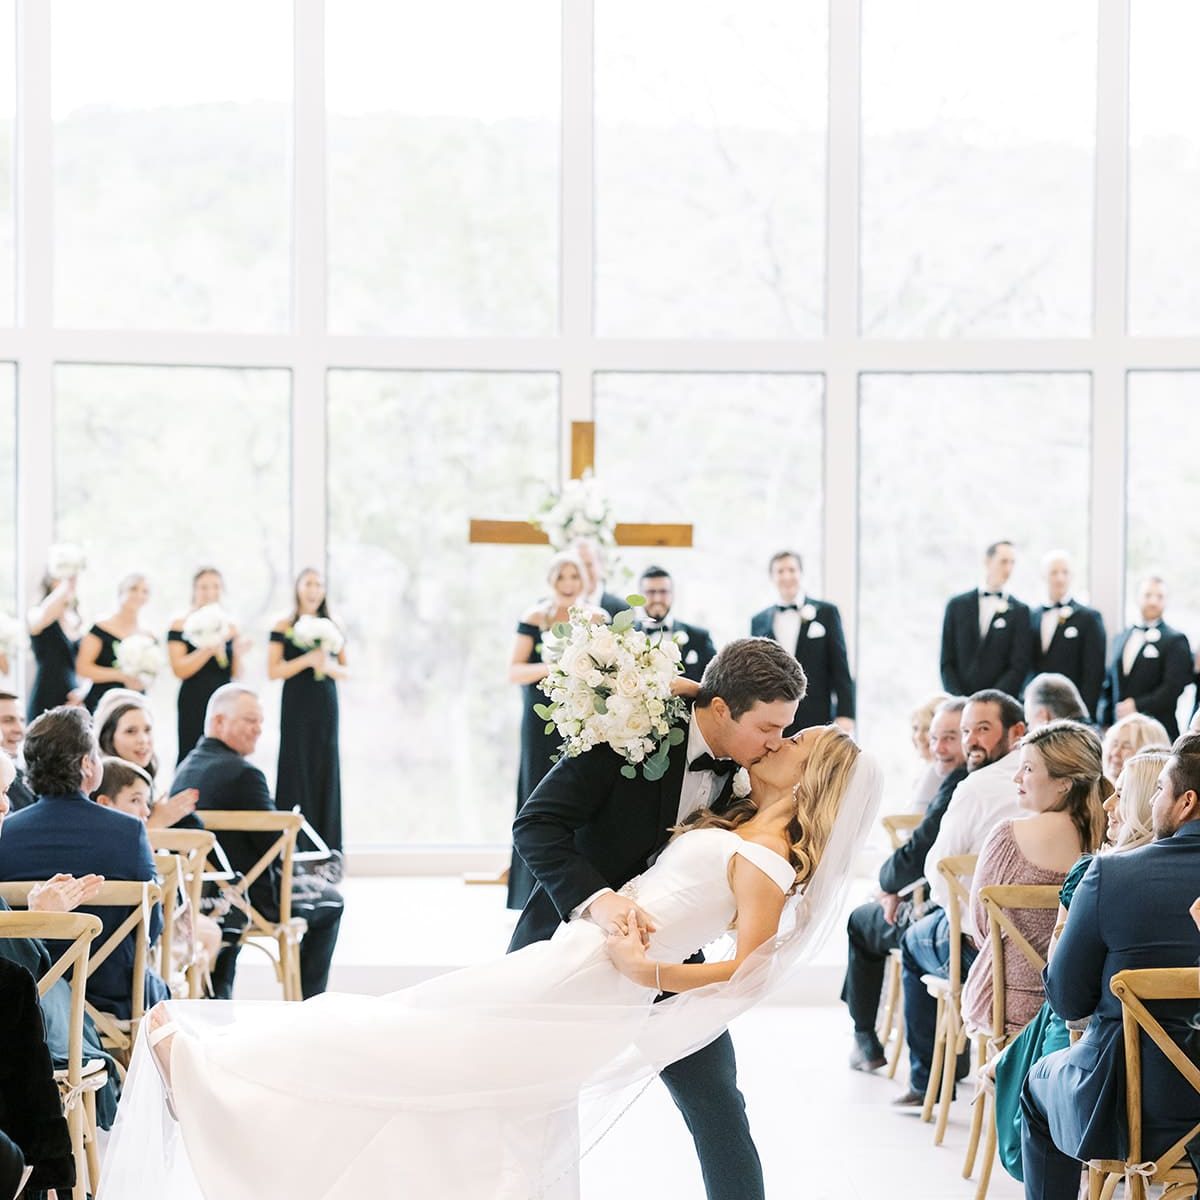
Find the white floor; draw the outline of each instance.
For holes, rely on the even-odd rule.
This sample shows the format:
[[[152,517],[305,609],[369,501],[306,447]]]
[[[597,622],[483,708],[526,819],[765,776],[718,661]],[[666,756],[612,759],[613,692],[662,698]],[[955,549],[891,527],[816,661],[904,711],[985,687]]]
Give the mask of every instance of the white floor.
[[[851,1042],[845,1012],[837,1000],[844,960],[844,942],[835,934],[782,1000],[749,1013],[733,1026],[741,1083],[764,1164],[769,1200],[973,1200],[975,1184],[960,1177],[970,1115],[970,1089],[962,1087],[943,1147],[932,1146],[932,1130],[910,1110],[892,1111],[889,1101],[902,1090],[902,1083],[850,1071],[846,1064]],[[503,953],[515,917],[504,909],[503,889],[465,885],[457,878],[411,877],[403,878],[350,878],[344,886],[347,905],[331,983],[334,989],[383,993],[439,972]],[[689,1137],[665,1090],[656,1082],[584,1161],[584,1200],[703,1200],[703,1189]],[[278,994],[264,961],[245,950],[239,970],[238,998],[274,998]],[[1017,1200],[1022,1190],[996,1165],[988,1200]]]

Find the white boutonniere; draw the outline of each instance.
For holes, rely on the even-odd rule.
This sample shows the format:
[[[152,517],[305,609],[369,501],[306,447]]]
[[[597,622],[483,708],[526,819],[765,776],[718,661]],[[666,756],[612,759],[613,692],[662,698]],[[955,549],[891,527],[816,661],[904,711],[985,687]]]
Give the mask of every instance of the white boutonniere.
[[[806,603],[800,610],[800,614],[803,620],[810,622],[815,620],[816,614],[815,606],[810,603]]]
[[[1006,619],[1000,616],[998,616],[993,619],[992,627],[998,629],[1005,628],[1007,624]]]
[[[1161,638],[1161,632],[1158,627],[1153,627],[1145,631],[1144,638],[1146,643],[1157,643]]]
[[[814,621],[808,626],[806,636],[810,639],[814,639],[822,637],[827,633],[826,629],[822,623],[818,621]]]
[[[1073,626],[1069,626],[1062,632],[1065,639],[1073,639],[1079,637],[1079,631],[1077,627]]]
[[[681,630],[674,633],[673,635],[673,639],[680,647],[689,643],[689,635],[685,632]]]
[[[733,778],[732,793],[735,799],[743,799],[749,795],[751,790],[751,786],[749,774],[746,768],[742,767],[736,771]]]

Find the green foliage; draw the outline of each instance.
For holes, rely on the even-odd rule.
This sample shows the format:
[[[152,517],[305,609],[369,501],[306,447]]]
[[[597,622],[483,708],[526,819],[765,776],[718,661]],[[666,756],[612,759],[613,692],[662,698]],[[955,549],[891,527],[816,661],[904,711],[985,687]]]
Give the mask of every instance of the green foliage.
[[[549,705],[540,703],[533,706],[533,712],[546,721],[553,721],[553,708]]]
[[[634,613],[630,610],[624,610],[615,615],[612,621],[612,628],[614,633],[620,633],[625,632],[632,628],[635,618]]]
[[[666,744],[672,746],[677,745],[683,742],[685,737],[685,733],[683,729],[678,726],[674,726],[669,731],[666,740]]]
[[[643,607],[646,602],[645,597],[638,594],[631,594],[626,597],[626,601],[632,608]]]
[[[632,779],[636,778],[636,768],[629,764],[626,764],[621,767],[621,775],[628,779]]]

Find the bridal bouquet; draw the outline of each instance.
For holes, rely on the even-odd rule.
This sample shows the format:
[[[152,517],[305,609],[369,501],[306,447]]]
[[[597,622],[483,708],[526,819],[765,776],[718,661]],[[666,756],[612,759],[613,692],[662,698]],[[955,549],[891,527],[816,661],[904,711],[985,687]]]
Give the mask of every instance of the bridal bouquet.
[[[611,504],[600,488],[589,468],[581,479],[570,479],[559,493],[548,493],[538,511],[532,518],[532,523],[546,533],[554,550],[558,551],[566,548],[577,537],[588,537],[609,548],[616,546],[615,521]]]
[[[47,573],[51,579],[59,581],[77,576],[86,567],[86,558],[81,547],[71,543],[57,543],[50,547],[47,560]]]
[[[125,674],[136,677],[148,688],[164,665],[162,649],[156,639],[147,634],[134,634],[115,643],[116,668]]]
[[[22,624],[17,618],[0,613],[0,654],[9,659],[10,663],[14,659],[24,634],[24,628]]]
[[[295,621],[289,636],[293,644],[302,649],[307,650],[322,648],[331,656],[339,655],[344,645],[344,637],[338,626],[330,618],[307,615],[302,615]],[[323,673],[314,671],[315,678],[319,680],[324,678]]]
[[[639,764],[647,780],[658,780],[667,772],[669,748],[683,740],[685,731],[676,724],[686,712],[683,700],[671,694],[671,681],[682,672],[679,646],[669,638],[635,629],[633,611],[619,612],[610,625],[594,624],[585,608],[571,608],[569,622],[556,625],[550,632],[559,645],[557,660],[551,662],[548,676],[538,684],[550,703],[535,705],[535,712],[547,722],[545,733],[558,732],[564,740],[559,752],[573,758],[599,745],[608,745],[626,760],[620,772],[629,779],[635,777]],[[628,597],[630,605],[643,605],[641,597]]]
[[[185,619],[182,632],[187,641],[196,649],[217,649],[216,660],[222,669],[229,666],[225,648],[232,631],[232,622],[230,618],[218,604],[214,603],[196,609]]]

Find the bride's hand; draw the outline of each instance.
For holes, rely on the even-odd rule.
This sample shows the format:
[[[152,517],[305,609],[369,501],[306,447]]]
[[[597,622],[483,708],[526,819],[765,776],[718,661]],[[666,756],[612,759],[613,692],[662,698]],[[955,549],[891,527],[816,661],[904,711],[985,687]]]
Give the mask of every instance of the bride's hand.
[[[617,930],[609,934],[606,941],[607,951],[614,964],[620,973],[639,983],[647,965],[646,952],[637,918],[636,912],[631,910],[623,923],[618,925]]]

